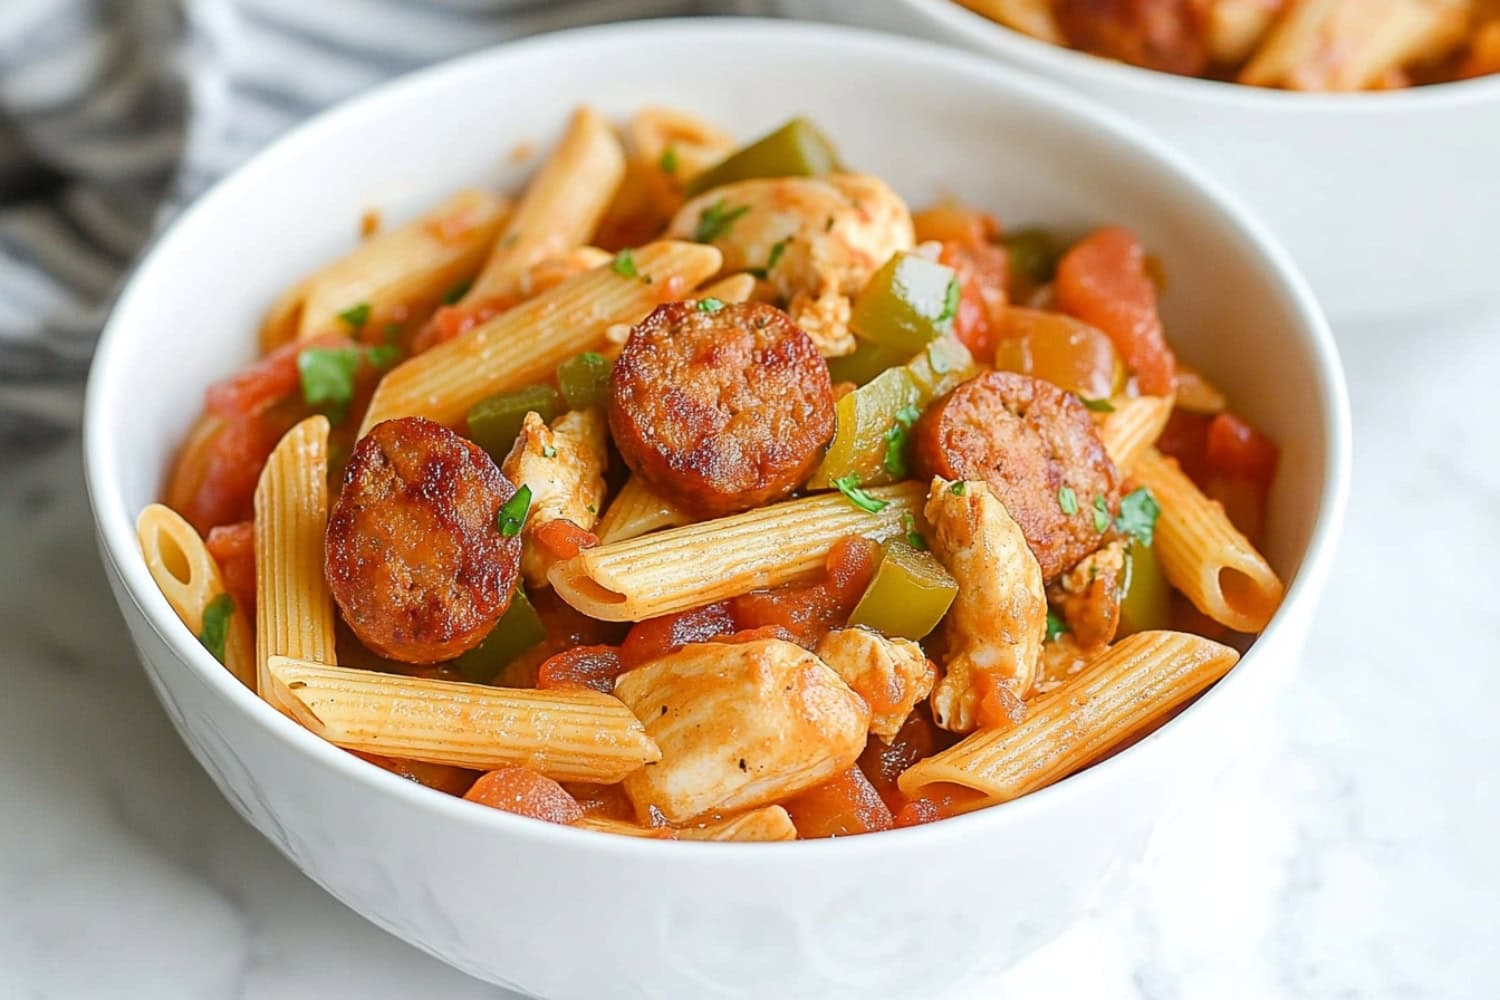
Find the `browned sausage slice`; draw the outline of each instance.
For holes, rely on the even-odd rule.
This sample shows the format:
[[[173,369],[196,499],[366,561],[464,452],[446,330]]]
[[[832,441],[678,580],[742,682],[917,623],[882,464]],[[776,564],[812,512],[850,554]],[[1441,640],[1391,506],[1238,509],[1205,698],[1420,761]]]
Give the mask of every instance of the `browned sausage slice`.
[[[503,537],[497,525],[498,510],[516,492],[483,450],[436,422],[414,417],[380,422],[355,447],[346,470],[343,488],[329,519],[325,542],[325,571],[332,593],[350,627],[365,645],[382,656],[410,663],[430,663],[451,659],[481,643],[508,607],[517,579],[521,547],[520,537]]]
[[[1015,373],[991,372],[968,381],[929,408],[917,425],[914,456],[918,470],[925,476],[986,481],[1021,528],[1047,579],[1052,580],[1110,539],[1109,524],[1102,533],[1096,524],[1095,498],[1103,497],[1111,520],[1118,511],[1120,479],[1084,406],[1075,396],[1045,381]]]
[[[786,496],[804,482],[821,458],[834,430],[833,400],[828,368],[811,340],[780,310],[760,302],[729,305],[710,313],[689,302],[663,304],[634,329],[611,373],[609,422],[616,444],[629,467],[666,498],[703,516],[717,516],[745,510]]]

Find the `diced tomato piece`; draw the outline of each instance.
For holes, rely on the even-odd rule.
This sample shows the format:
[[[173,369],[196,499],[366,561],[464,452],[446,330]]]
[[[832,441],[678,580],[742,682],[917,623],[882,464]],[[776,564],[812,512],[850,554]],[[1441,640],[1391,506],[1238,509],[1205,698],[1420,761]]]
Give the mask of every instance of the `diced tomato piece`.
[[[578,555],[580,551],[597,546],[599,542],[597,535],[581,528],[572,521],[565,518],[558,518],[540,525],[533,530],[532,535],[533,540],[558,559],[570,559]]]
[[[217,563],[223,578],[225,588],[235,603],[235,608],[245,614],[248,621],[254,622],[256,602],[256,580],[253,521],[243,521],[237,523],[212,527],[205,540],[205,545]]]
[[[185,498],[174,498],[174,506],[203,535],[216,526],[249,520],[253,517],[253,493],[264,463],[287,428],[282,422],[272,423],[263,412],[255,415],[239,415],[224,417],[222,426],[207,445],[200,478],[191,495]]]
[[[645,620],[633,626],[619,649],[620,660],[627,670],[673,652],[687,644],[711,641],[736,631],[736,624],[727,604],[720,602],[670,615]]]
[[[1246,479],[1261,486],[1268,486],[1274,476],[1280,451],[1273,441],[1246,421],[1228,412],[1215,415],[1207,428],[1206,459],[1211,470],[1219,475]]]
[[[414,337],[411,349],[412,354],[419,354],[439,344],[455,338],[485,322],[516,304],[516,300],[505,297],[495,297],[472,303],[440,307]]]
[[[563,825],[571,824],[582,818],[584,814],[579,804],[559,783],[525,767],[507,767],[487,772],[481,776],[465,794],[464,799],[508,812]]]
[[[978,798],[979,794],[970,790],[951,785],[947,786],[930,786],[924,794],[909,801],[896,812],[893,826],[900,828],[928,823],[960,814]]]
[[[1142,393],[1161,396],[1171,394],[1175,383],[1175,357],[1168,346],[1157,308],[1157,290],[1146,269],[1146,249],[1132,233],[1120,227],[1108,227],[1095,232],[1068,250],[1058,265],[1055,288],[1060,309],[1100,329],[1114,341],[1127,367],[1134,373]]]
[[[949,241],[944,243],[939,261],[955,270],[960,285],[960,296],[957,314],[954,320],[954,332],[977,360],[987,364],[993,362],[996,342],[1003,333],[1009,275],[1008,256],[1004,248],[982,241],[976,244]]]
[[[934,822],[943,818],[937,804],[931,800],[923,798],[906,801],[894,815],[893,822],[895,828],[902,828]]]
[[[898,810],[908,801],[896,785],[899,776],[918,761],[933,755],[951,743],[955,738],[936,726],[925,708],[919,707],[907,719],[889,743],[878,737],[871,736],[859,760],[859,765],[893,813]]]
[[[284,344],[237,373],[210,386],[204,398],[208,412],[226,416],[246,415],[256,413],[273,404],[296,394],[301,386],[297,359],[302,351],[310,348],[327,349],[353,345],[354,341],[342,336],[330,334],[303,341],[294,341]]]
[[[861,536],[851,535],[840,539],[832,546],[825,562],[825,579],[813,584],[794,584],[763,591],[755,591],[732,599],[728,604],[738,628],[744,630],[777,627],[784,629],[803,645],[812,649],[831,628],[844,624],[869,583],[880,553],[879,544]]]
[[[783,803],[801,839],[845,836],[891,829],[894,821],[890,810],[869,780],[858,767],[851,767],[830,781],[803,792]]]
[[[1206,473],[1207,435],[1212,416],[1174,409],[1155,446],[1160,453],[1177,460],[1183,472],[1196,481],[1201,480]]]
[[[615,679],[624,671],[618,651],[615,647],[604,645],[573,647],[551,656],[538,667],[535,686],[539,689],[588,688],[605,693],[613,692]]]

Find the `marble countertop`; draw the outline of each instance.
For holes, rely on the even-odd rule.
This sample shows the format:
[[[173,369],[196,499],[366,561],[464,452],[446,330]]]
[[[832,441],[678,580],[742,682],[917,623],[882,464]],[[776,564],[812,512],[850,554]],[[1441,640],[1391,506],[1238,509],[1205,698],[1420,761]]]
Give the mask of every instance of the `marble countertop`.
[[[1352,502],[1340,552],[1301,671],[1280,700],[1257,752],[1195,809],[1160,829],[1124,900],[1095,911],[1053,943],[969,996],[1085,996],[1102,1000],[1299,997],[1479,998],[1500,995],[1500,851],[1494,846],[1500,813],[1493,762],[1500,757],[1500,605],[1489,573],[1461,569],[1500,565],[1500,451],[1490,419],[1478,419],[1500,376],[1500,311],[1485,315],[1341,329],[1357,434]],[[499,998],[511,995],[467,978],[369,925],[307,880],[231,811],[176,738],[137,666],[96,560],[76,441],[5,458],[0,480],[0,965],[0,997],[71,998]]]

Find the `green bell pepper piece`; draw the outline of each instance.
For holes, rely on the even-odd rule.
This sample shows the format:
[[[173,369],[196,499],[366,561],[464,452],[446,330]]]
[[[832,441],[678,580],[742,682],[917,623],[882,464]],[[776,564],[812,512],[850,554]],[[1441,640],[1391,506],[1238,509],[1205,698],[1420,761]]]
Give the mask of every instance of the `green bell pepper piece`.
[[[611,362],[602,355],[595,352],[585,352],[563,362],[557,367],[557,379],[562,397],[569,409],[580,409],[606,404],[608,396],[608,384],[612,368]]]
[[[1143,545],[1137,540],[1131,540],[1127,549],[1126,574],[1117,639],[1141,631],[1169,628],[1171,624],[1171,596],[1170,587],[1153,547]]]
[[[1017,298],[1029,297],[1030,292],[1052,280],[1060,257],[1060,252],[1050,236],[1044,230],[1032,228],[1018,231],[1003,238],[1002,242],[1008,252],[1008,266],[1013,288],[1025,293]]]
[[[900,349],[910,355],[952,328],[958,305],[960,290],[954,269],[913,253],[898,252],[871,277],[854,302],[849,324],[851,329],[864,340]]]
[[[502,462],[511,449],[521,429],[526,413],[534,411],[545,421],[549,422],[563,410],[558,390],[546,385],[534,385],[517,390],[499,393],[477,403],[469,411],[467,421],[470,439],[486,451],[497,464]]]
[[[881,560],[867,588],[850,617],[849,624],[869,627],[889,636],[920,640],[932,632],[946,614],[957,594],[958,586],[954,579],[931,553],[917,550],[899,539],[886,543]]]
[[[480,645],[456,658],[452,663],[468,681],[479,683],[491,683],[505,666],[543,640],[546,635],[545,628],[538,614],[528,598],[522,585],[517,583],[511,603],[503,616]]]
[[[797,117],[765,136],[741,148],[693,179],[685,189],[687,196],[692,197],[716,187],[743,180],[795,176],[814,176],[828,174],[838,169],[837,154],[832,144],[820,130],[805,118]]]

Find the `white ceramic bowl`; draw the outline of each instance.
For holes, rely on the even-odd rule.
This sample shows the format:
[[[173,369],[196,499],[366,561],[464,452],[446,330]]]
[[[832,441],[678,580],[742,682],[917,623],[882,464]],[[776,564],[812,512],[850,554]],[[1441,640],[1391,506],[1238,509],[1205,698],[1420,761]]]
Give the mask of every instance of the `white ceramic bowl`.
[[[109,322],[90,379],[86,423],[87,475],[105,566],[140,657],[178,732],[233,805],[316,882],[377,924],[475,976],[545,997],[912,997],[928,994],[982,963],[1001,964],[1036,946],[1088,903],[1106,870],[1134,858],[1154,820],[1195,770],[1223,762],[1254,733],[1262,702],[1289,676],[1326,571],[1344,494],[1348,457],[1347,408],[1333,343],[1304,284],[1268,233],[1185,160],[1103,113],[984,59],[884,36],[783,23],[697,21],[630,24],[534,39],[422,72],[345,105],[287,136],[189,208],[142,261]],[[667,843],[618,838],[539,823],[445,797],[362,763],[279,716],[237,684],[178,623],[143,566],[131,528],[136,513],[156,496],[172,453],[201,404],[204,386],[251,358],[257,319],[284,285],[350,244],[361,211],[375,205],[396,219],[469,182],[517,184],[525,172],[505,155],[520,141],[550,142],[573,105],[587,100],[618,116],[651,102],[692,108],[748,138],[798,111],[810,114],[835,136],[846,160],[885,176],[916,203],[952,191],[1017,222],[1044,221],[1070,229],[1114,221],[1136,228],[1172,272],[1165,310],[1174,341],[1286,449],[1272,508],[1271,561],[1292,581],[1285,605],[1245,661],[1221,684],[1156,735],[1100,766],[1017,803],[925,827],[848,840],[765,845]]]
[[[949,0],[886,0],[858,4],[845,0],[773,0],[784,13],[853,23],[960,45],[1061,82],[1146,123],[1195,158],[1239,193],[1285,243],[1335,321],[1465,306],[1500,296],[1492,238],[1500,228],[1500,76],[1382,93],[1327,95],[1292,93],[1189,78],[1150,71],[1044,43],[1001,26]]]

